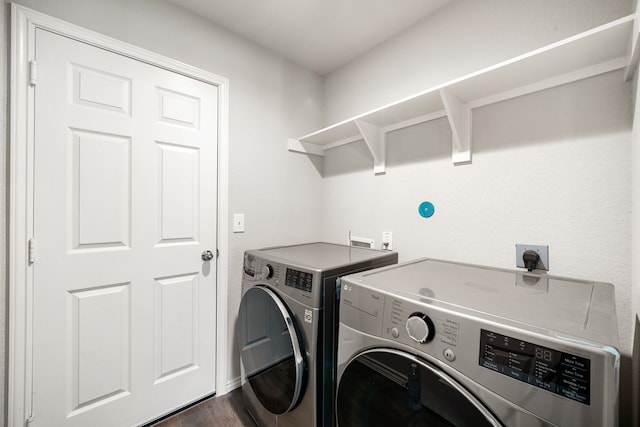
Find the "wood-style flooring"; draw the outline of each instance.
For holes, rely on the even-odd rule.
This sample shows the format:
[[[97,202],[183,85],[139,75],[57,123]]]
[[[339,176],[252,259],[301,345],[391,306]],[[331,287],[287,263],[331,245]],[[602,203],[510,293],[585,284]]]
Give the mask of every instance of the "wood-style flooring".
[[[191,407],[153,424],[147,427],[225,427],[229,426],[248,427],[256,427],[256,425],[248,413],[244,405],[241,388],[238,388],[222,396],[215,396],[205,400]]]

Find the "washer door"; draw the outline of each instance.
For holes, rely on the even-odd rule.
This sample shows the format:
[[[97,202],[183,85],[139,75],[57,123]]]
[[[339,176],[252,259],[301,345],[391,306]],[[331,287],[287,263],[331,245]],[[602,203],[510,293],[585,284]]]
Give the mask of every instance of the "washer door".
[[[396,350],[378,349],[364,352],[348,363],[339,382],[337,394],[337,421],[339,426],[368,426],[368,427],[397,425],[410,426],[450,426],[465,427],[502,426],[488,410],[471,394],[448,376],[418,358]]]
[[[243,384],[248,383],[256,396],[265,409],[274,414],[283,414],[294,408],[302,397],[305,369],[300,337],[293,318],[280,298],[270,288],[263,286],[255,286],[246,292],[241,301],[238,326],[238,340],[240,348],[241,360],[244,371]]]

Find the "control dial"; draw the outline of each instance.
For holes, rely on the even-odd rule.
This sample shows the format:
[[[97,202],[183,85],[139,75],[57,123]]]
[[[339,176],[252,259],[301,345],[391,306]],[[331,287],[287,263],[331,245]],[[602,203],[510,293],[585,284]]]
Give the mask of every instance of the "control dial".
[[[406,329],[409,336],[415,341],[422,344],[431,341],[435,335],[435,328],[433,322],[425,313],[415,312],[410,315],[406,323]]]
[[[268,264],[265,264],[261,269],[258,275],[259,280],[263,280],[270,279],[273,275],[273,269],[272,265]]]

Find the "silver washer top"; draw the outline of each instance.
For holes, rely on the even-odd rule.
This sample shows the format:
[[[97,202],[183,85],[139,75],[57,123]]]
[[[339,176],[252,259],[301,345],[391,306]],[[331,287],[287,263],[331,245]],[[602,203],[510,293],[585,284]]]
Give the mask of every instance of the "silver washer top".
[[[428,259],[419,260],[348,276],[342,280],[362,285],[388,293],[407,297],[417,301],[461,309],[477,316],[497,317],[540,328],[614,346],[618,345],[614,290],[611,284],[578,280]]]

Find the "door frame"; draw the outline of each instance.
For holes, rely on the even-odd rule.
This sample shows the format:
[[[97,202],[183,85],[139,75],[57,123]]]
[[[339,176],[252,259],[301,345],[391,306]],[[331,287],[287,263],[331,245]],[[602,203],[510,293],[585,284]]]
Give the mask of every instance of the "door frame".
[[[9,230],[8,267],[9,286],[8,341],[8,395],[7,418],[9,427],[24,427],[31,415],[32,391],[32,363],[33,269],[29,259],[29,239],[33,236],[34,108],[34,84],[37,80],[37,74],[30,65],[35,56],[35,30],[40,28],[155,66],[217,86],[218,90],[217,248],[220,252],[217,260],[216,295],[216,394],[224,394],[228,391],[227,366],[227,350],[228,234],[228,175],[229,79],[84,28],[16,4],[11,4],[10,104],[9,177],[9,210],[8,214]]]

